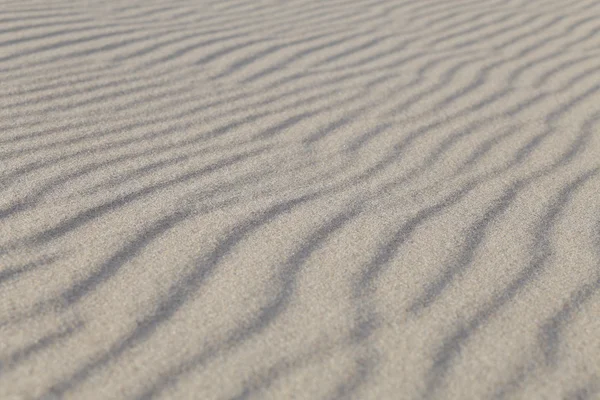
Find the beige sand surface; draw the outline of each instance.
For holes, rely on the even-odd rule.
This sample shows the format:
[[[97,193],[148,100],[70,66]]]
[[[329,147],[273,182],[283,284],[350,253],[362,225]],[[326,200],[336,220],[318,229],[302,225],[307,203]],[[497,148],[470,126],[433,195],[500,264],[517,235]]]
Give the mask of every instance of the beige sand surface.
[[[600,0],[0,0],[0,399],[600,399]]]

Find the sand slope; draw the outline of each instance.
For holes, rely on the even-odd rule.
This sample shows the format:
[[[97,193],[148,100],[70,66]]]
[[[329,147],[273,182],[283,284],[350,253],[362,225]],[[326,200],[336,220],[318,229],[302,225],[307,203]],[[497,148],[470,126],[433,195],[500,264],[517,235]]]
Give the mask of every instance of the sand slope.
[[[600,399],[600,3],[596,0],[255,0],[127,0],[0,0],[0,399],[350,399]]]

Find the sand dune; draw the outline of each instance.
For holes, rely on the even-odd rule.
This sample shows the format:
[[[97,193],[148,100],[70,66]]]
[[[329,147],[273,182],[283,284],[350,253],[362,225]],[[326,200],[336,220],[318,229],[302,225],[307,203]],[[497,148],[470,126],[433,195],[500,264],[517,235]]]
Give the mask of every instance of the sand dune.
[[[600,399],[600,3],[596,0],[291,0],[172,0],[0,1],[0,399],[8,399],[546,399]]]

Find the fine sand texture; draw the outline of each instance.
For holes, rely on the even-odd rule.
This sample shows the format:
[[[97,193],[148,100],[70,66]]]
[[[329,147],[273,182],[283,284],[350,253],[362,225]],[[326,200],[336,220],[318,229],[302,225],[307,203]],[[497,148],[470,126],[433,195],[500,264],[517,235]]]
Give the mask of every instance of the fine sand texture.
[[[208,399],[600,399],[600,0],[0,0],[0,399]]]

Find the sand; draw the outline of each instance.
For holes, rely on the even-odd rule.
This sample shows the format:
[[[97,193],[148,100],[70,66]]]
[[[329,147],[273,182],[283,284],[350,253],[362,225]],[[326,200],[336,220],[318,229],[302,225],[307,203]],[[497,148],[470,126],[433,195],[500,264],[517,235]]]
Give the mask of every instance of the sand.
[[[600,399],[600,3],[596,0],[218,0],[28,0],[0,0],[0,399]]]

